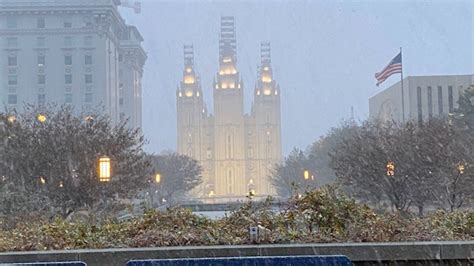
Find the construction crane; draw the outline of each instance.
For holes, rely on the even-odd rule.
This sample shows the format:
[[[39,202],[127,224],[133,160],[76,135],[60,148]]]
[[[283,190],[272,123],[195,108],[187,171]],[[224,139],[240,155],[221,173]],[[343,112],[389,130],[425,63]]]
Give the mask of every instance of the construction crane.
[[[131,8],[133,9],[135,14],[137,14],[141,13],[141,3],[137,1],[133,2],[129,0],[120,0],[120,5],[124,7]]]

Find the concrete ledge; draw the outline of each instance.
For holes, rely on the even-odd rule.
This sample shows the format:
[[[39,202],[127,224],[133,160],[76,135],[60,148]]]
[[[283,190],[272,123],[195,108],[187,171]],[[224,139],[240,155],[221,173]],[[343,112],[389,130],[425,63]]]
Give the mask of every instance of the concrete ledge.
[[[417,261],[432,262],[438,262],[461,261],[467,265],[474,260],[474,241],[441,241],[439,242],[411,242],[389,243],[346,243],[263,245],[221,246],[166,247],[156,248],[136,248],[85,250],[28,252],[16,252],[0,253],[0,262],[69,261],[73,260],[86,262],[90,266],[116,266],[123,265],[131,259],[156,259],[179,258],[220,257],[259,256],[309,255],[345,255],[356,264],[371,262],[377,263],[395,261],[408,263]]]

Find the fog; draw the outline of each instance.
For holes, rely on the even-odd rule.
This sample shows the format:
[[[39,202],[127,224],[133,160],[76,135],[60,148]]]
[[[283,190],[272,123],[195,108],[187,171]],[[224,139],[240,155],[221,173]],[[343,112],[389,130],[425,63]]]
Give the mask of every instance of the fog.
[[[367,2],[345,1],[336,4],[331,1],[142,1],[142,14],[134,14],[130,9],[120,8],[128,23],[138,27],[144,38],[144,48],[148,54],[143,83],[143,121],[144,133],[149,142],[147,150],[153,152],[176,148],[176,106],[175,91],[182,77],[184,44],[194,44],[196,69],[201,77],[204,95],[208,108],[212,113],[212,81],[218,69],[218,36],[220,15],[236,16],[238,69],[245,84],[245,110],[249,112],[260,56],[260,41],[271,41],[274,77],[281,87],[283,150],[285,155],[294,147],[304,148],[342,120],[351,118],[351,106],[355,119],[362,120],[368,118],[368,98],[400,80],[399,75],[394,75],[379,87],[375,86],[374,73],[381,70],[403,46],[403,68],[404,76],[418,75],[467,74],[474,72],[473,40],[474,32],[473,3],[466,1],[439,1],[430,3],[405,1],[377,1]]]

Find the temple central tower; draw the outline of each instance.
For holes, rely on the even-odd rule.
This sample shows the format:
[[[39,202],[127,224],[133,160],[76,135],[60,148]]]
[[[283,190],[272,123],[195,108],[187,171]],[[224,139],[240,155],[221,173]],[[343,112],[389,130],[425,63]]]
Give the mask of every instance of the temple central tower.
[[[261,43],[261,64],[254,92],[254,101],[250,114],[244,114],[244,86],[237,67],[236,39],[235,22],[233,17],[223,16],[220,22],[219,47],[219,67],[212,86],[214,102],[214,115],[208,114],[203,98],[203,94],[194,63],[194,52],[191,46],[185,46],[185,61],[182,81],[177,91],[178,135],[178,153],[185,154],[194,158],[200,162],[203,168],[203,184],[192,193],[194,197],[213,202],[233,201],[244,198],[250,194],[260,197],[264,197],[275,194],[269,178],[272,168],[281,161],[280,102],[279,88],[273,78],[269,43]]]
[[[245,178],[245,167],[244,132],[243,87],[237,70],[236,39],[235,26],[233,17],[221,17],[221,24],[219,46],[219,70],[214,85],[214,110],[215,116],[214,120],[215,166],[216,181],[215,190],[218,195],[245,195],[246,191],[243,185]]]

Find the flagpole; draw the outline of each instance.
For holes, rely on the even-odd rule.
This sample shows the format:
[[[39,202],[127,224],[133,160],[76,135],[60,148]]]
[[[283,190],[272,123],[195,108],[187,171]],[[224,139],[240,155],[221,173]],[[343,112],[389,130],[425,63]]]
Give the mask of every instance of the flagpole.
[[[402,108],[402,120],[404,124],[405,122],[405,113],[404,98],[404,94],[403,77],[403,68],[402,51],[402,47],[400,47],[401,65],[401,90]]]

